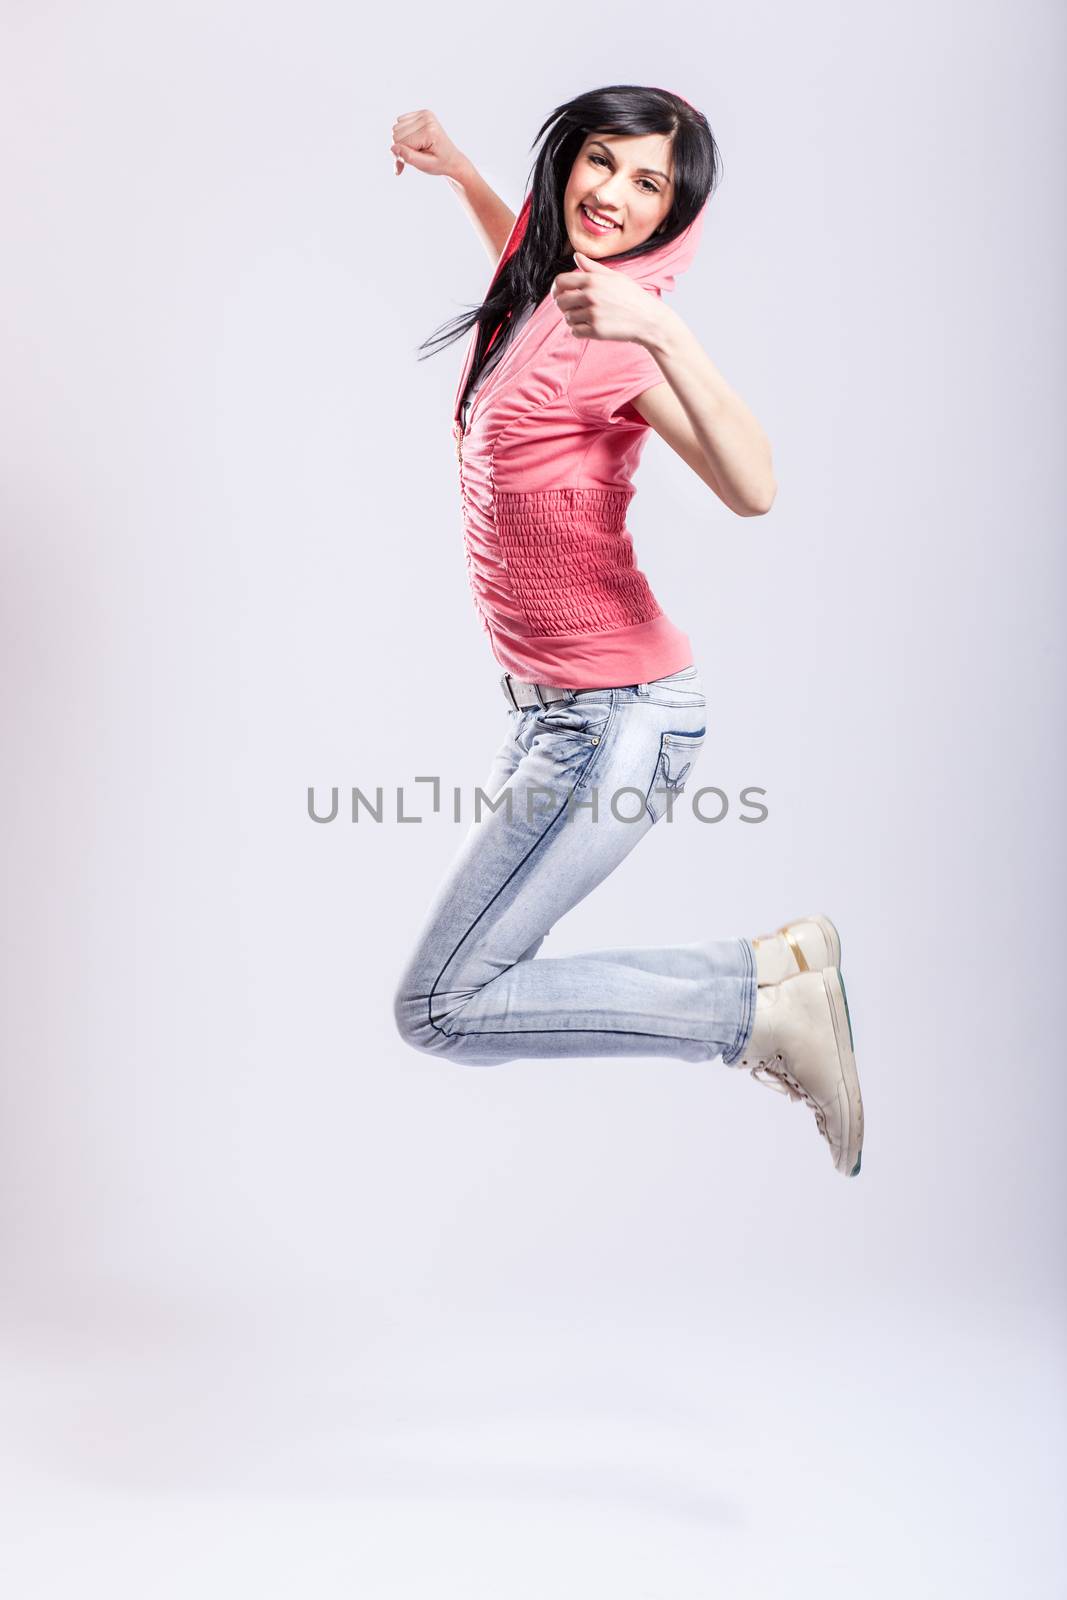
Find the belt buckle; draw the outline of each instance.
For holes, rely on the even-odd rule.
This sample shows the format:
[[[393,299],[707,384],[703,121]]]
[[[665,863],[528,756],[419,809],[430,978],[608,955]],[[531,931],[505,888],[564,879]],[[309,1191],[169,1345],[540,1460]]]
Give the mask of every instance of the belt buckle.
[[[539,704],[542,709],[548,709],[549,705],[554,702],[549,702],[545,700],[542,694],[542,689],[540,684],[536,683],[532,685]]]

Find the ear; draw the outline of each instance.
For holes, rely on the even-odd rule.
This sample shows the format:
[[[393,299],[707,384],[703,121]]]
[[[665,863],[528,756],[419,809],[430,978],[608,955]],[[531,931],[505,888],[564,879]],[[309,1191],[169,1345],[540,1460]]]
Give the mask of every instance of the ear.
[[[578,251],[573,252],[576,264],[580,270],[593,272],[602,271],[607,272],[611,270],[605,264]]]

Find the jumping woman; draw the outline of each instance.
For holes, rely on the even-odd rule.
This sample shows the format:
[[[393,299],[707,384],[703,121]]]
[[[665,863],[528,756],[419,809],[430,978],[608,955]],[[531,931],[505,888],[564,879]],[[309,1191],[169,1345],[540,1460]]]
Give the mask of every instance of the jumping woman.
[[[613,86],[581,95],[556,109],[542,126],[528,194],[515,217],[426,109],[405,113],[392,126],[394,171],[408,166],[449,180],[495,263],[484,302],[446,324],[421,347],[431,352],[470,332],[453,412],[467,569],[475,606],[499,667],[509,726],[475,806],[476,818],[433,901],[396,989],[393,1008],[401,1037],[414,1048],[478,1066],[532,1058],[630,1056],[722,1061],[809,1105],[841,1175],[860,1172],[863,1114],[836,927],[824,914],[802,917],[767,935],[655,947],[624,946],[538,959],[539,947],[556,922],[608,876],[670,809],[690,778],[705,740],[705,693],[688,638],[662,611],[637,563],[627,520],[634,472],[651,428],[738,516],[764,515],[776,495],[768,439],[664,295],[693,259],[722,166],[707,119],[684,99],[661,88]]]

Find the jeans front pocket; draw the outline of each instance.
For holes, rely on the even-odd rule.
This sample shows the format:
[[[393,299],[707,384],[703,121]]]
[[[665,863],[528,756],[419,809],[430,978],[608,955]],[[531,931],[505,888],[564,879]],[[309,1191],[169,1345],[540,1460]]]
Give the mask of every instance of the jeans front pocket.
[[[684,790],[692,768],[706,739],[706,727],[689,731],[667,730],[661,736],[659,753],[654,773],[646,795],[646,806],[654,822],[659,821],[673,803],[672,796],[676,796]]]
[[[531,726],[535,733],[571,735],[587,743],[597,744],[608,725],[615,699],[614,690],[581,691],[568,701],[553,702],[547,708],[535,709],[531,714]]]

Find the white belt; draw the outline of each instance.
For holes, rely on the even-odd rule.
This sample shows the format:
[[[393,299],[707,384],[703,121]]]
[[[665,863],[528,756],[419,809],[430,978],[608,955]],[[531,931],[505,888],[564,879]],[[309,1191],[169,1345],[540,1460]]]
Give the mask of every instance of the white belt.
[[[517,710],[536,705],[544,707],[555,702],[568,699],[577,691],[567,688],[524,682],[505,671],[500,680],[503,692],[509,704]]]

